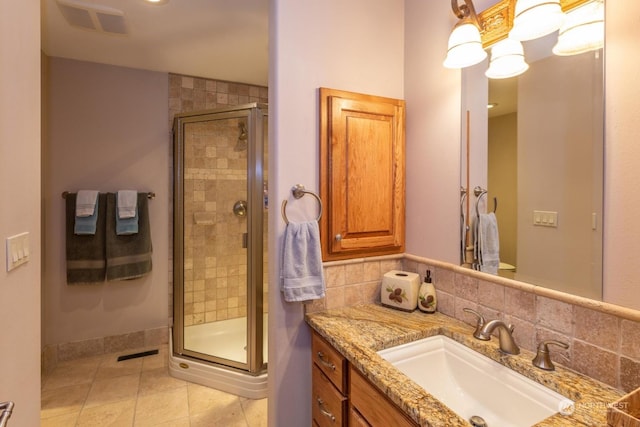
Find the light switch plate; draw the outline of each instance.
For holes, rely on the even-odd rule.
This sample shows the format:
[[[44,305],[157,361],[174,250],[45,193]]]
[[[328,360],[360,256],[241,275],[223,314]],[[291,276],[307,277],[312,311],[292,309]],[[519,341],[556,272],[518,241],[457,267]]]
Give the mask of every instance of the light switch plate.
[[[558,228],[558,212],[548,211],[543,211],[533,210],[533,226],[540,226],[551,227]]]
[[[30,257],[29,242],[29,232],[25,232],[20,234],[6,238],[6,243],[7,271],[10,271],[19,266],[29,261]]]

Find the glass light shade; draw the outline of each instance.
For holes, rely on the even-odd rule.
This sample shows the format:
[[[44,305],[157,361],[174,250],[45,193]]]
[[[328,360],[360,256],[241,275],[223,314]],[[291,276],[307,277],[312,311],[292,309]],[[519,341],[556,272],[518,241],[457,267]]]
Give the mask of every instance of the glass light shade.
[[[562,56],[574,55],[602,48],[604,45],[604,2],[596,0],[585,4],[568,12],[565,22],[560,29],[558,40],[552,50],[554,54]]]
[[[513,27],[509,34],[509,37],[520,41],[532,40],[549,34],[559,29],[563,23],[565,16],[561,9],[560,0],[517,0],[515,7],[515,14]]]
[[[447,56],[443,64],[447,68],[465,68],[476,64],[485,59],[487,55],[486,51],[482,47],[482,43],[480,33],[476,25],[470,22],[462,22],[455,26],[449,38],[448,45],[448,51]]]
[[[498,42],[492,47],[490,65],[485,74],[488,78],[497,79],[508,78],[516,76],[525,72],[529,67],[524,58],[524,51],[521,42],[508,38]]]

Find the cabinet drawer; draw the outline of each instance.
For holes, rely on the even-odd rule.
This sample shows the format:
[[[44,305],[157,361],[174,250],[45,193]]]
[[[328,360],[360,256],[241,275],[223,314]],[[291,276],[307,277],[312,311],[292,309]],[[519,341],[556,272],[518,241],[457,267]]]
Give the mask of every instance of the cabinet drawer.
[[[341,393],[346,394],[346,378],[345,365],[346,359],[318,334],[314,332],[312,335],[312,360],[320,369],[332,382]]]
[[[371,426],[353,406],[351,406],[349,412],[349,427],[371,427]]]
[[[312,415],[314,422],[321,427],[338,426],[342,426],[346,411],[347,399],[336,389],[332,383],[320,370],[315,364],[312,371]]]
[[[367,421],[371,426],[414,427],[418,425],[406,415],[377,388],[372,384],[356,369],[350,366],[350,394],[349,396],[351,404]]]

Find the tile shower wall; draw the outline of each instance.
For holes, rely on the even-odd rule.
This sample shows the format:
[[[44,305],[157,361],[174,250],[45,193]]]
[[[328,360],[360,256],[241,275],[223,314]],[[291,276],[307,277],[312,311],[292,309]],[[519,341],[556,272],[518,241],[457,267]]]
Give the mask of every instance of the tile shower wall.
[[[522,348],[534,352],[541,340],[554,339],[570,344],[568,351],[552,346],[552,359],[557,363],[629,393],[640,386],[640,312],[571,295],[498,278],[494,281],[485,275],[453,265],[408,255],[399,258],[385,257],[325,263],[326,297],[306,306],[307,312],[344,307],[365,303],[378,303],[382,275],[392,269],[402,269],[423,275],[427,269],[431,270],[437,291],[438,311],[474,326],[476,317],[462,311],[466,306],[479,312],[488,319],[498,318],[515,325],[514,335],[517,342]]]
[[[187,125],[185,132],[184,209],[184,326],[238,317],[246,315],[247,250],[242,246],[242,237],[247,227],[247,217],[236,217],[233,213],[233,204],[239,200],[247,200],[246,151],[234,151],[239,131],[238,120],[230,119]]]
[[[267,87],[200,78],[174,74],[169,74],[169,115],[171,122],[175,114],[186,112],[240,105],[255,102],[268,103],[268,91]]]
[[[187,146],[184,183],[185,229],[185,291],[184,300],[185,326],[245,316],[247,308],[246,281],[247,274],[246,251],[242,246],[242,236],[246,229],[247,219],[235,217],[232,213],[234,202],[247,199],[246,162],[247,151],[233,150],[240,132],[239,120],[225,120],[205,124],[189,125],[186,136]],[[178,113],[226,107],[255,102],[265,103],[269,100],[267,88],[257,86],[170,74],[169,78],[170,88],[169,110],[171,119]],[[170,284],[170,301],[174,301]],[[215,139],[215,146],[207,142]],[[265,252],[265,276],[267,259]]]

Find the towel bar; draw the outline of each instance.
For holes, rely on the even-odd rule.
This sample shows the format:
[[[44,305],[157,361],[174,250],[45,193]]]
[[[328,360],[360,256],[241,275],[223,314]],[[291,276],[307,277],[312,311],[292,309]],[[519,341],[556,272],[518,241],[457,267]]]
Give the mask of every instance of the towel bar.
[[[147,194],[147,198],[150,199],[154,199],[156,195],[155,192],[148,192]],[[61,195],[64,200],[70,192],[68,191],[64,191]]]
[[[300,184],[296,184],[291,190],[292,194],[295,199],[301,199],[306,193],[312,196],[318,201],[319,207],[319,212],[316,221],[319,221],[322,215],[323,207],[322,201],[318,195],[311,191],[306,190],[304,186]],[[286,213],[287,199],[283,200],[281,210],[282,216],[286,224],[290,223],[289,222]]]

